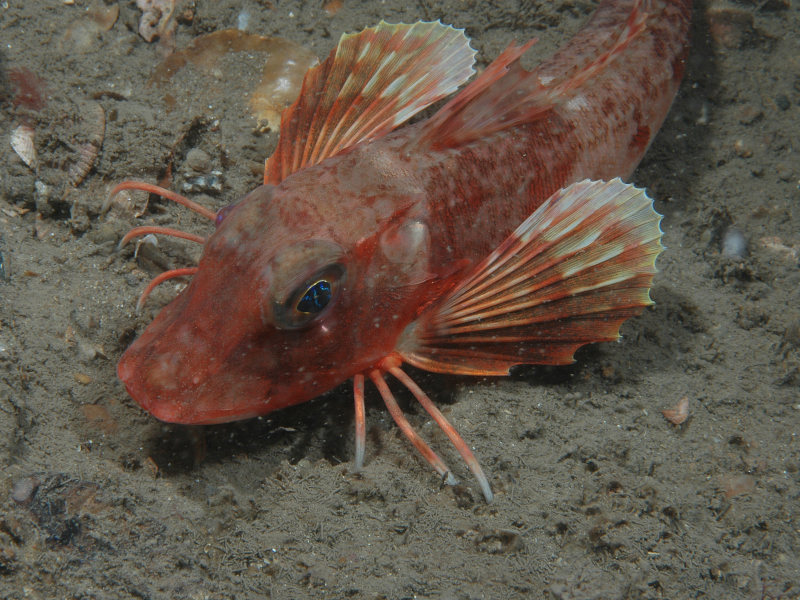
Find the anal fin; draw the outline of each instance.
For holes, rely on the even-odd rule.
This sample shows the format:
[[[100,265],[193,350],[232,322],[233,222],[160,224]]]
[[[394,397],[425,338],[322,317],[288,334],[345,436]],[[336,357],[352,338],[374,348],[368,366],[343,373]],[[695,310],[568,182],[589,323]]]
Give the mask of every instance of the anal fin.
[[[661,246],[660,218],[645,191],[616,179],[608,182],[582,180],[555,193],[530,216],[498,248],[477,265],[441,301],[422,314],[400,341],[399,353],[406,362],[429,371],[477,375],[503,375],[515,364],[565,364],[572,361],[574,352],[585,343],[616,340],[622,323],[651,303],[649,292]]]

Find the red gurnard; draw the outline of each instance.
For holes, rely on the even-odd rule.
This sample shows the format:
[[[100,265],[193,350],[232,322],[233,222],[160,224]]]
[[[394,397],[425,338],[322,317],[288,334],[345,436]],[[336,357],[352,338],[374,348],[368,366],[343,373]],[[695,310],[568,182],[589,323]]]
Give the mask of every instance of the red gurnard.
[[[307,72],[299,99],[283,113],[278,147],[266,164],[264,184],[216,214],[174,193],[141,182],[123,181],[112,193],[128,188],[152,191],[185,204],[216,222],[209,239],[167,228],[134,228],[123,241],[153,231],[205,243],[199,265],[162,274],[146,289],[177,275],[193,275],[190,284],[163,310],[122,356],[117,372],[132,397],[156,418],[174,423],[209,424],[249,418],[309,400],[352,378],[356,409],[356,470],[364,463],[364,381],[374,382],[397,424],[447,482],[455,481],[450,470],[405,420],[384,378],[389,373],[411,391],[451,440],[477,478],[487,501],[493,498],[489,482],[466,443],[401,367],[403,363],[440,373],[501,375],[521,363],[566,364],[582,344],[619,339],[619,325],[651,303],[649,293],[661,244],[660,217],[643,191],[620,181],[631,174],[664,119],[681,80],[687,51],[690,0],[603,1],[586,26],[561,50],[530,73],[520,66],[519,57],[533,44],[511,45],[464,89],[427,120],[395,129],[420,110],[453,92],[473,74],[474,53],[462,31],[438,23],[382,24],[354,35],[344,35],[326,61]]]

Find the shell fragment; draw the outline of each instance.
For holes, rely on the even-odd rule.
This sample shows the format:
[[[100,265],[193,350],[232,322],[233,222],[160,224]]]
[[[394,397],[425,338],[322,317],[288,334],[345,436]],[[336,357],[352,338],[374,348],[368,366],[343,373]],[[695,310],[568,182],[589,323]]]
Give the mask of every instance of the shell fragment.
[[[35,170],[37,165],[37,157],[34,142],[34,130],[30,127],[26,125],[20,125],[11,134],[10,142],[13,149],[16,153],[27,166]]]

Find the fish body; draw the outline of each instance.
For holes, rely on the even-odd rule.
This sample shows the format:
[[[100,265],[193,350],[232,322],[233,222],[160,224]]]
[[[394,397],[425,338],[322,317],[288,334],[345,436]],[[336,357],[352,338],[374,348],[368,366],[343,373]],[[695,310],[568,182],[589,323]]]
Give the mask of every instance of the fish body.
[[[476,79],[429,119],[397,129],[410,115],[447,94],[471,73],[472,52],[462,33],[436,23],[396,26],[382,24],[357,36],[345,36],[330,58],[307,75],[300,98],[283,116],[280,143],[265,169],[265,184],[221,212],[189,286],[165,308],[122,357],[117,372],[133,398],[156,417],[169,422],[204,424],[244,419],[310,400],[347,380],[354,379],[358,428],[365,377],[377,385],[397,422],[425,455],[427,446],[407,430],[388,399],[383,377],[387,372],[400,379],[424,404],[428,397],[403,379],[402,362],[442,373],[502,374],[519,363],[565,364],[582,344],[617,338],[619,325],[650,302],[648,292],[660,246],[659,220],[644,193],[615,179],[631,175],[664,119],[681,80],[687,49],[690,0],[640,2],[612,0],[603,2],[587,25],[561,50],[530,73],[517,63],[528,46],[511,46]],[[459,447],[460,438],[432,413],[477,473],[481,467]],[[357,432],[358,458],[363,461],[363,432]]]

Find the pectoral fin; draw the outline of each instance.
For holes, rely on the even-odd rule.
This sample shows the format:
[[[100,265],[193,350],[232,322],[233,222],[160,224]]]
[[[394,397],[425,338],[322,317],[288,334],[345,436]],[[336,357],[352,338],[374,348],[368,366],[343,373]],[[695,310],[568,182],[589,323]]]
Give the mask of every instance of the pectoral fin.
[[[470,270],[463,280],[441,300],[427,311],[405,332],[398,351],[406,362],[429,371],[477,375],[503,375],[515,364],[565,364],[572,361],[574,352],[584,344],[618,339],[620,324],[652,303],[649,292],[661,246],[660,215],[654,211],[651,200],[644,191],[617,179],[608,182],[583,180],[555,193],[513,232],[497,249]]]

